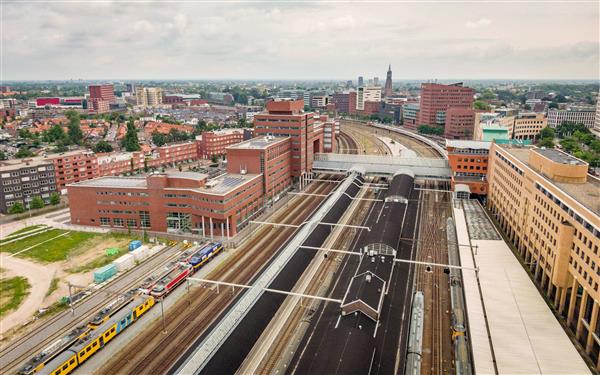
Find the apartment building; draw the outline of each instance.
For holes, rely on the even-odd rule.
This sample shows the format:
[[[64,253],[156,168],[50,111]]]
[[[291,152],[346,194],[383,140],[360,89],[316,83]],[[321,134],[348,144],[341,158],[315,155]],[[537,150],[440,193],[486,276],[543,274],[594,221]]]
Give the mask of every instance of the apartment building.
[[[547,121],[549,127],[554,128],[558,127],[564,122],[568,122],[581,123],[585,125],[588,129],[592,129],[594,126],[596,112],[594,108],[581,108],[574,107],[567,109],[550,109],[548,112],[548,117]]]
[[[600,370],[600,326],[598,322],[600,299],[598,288],[600,281],[600,257],[598,253],[600,245],[600,180],[587,174],[588,163],[555,149],[551,149],[493,144],[490,150],[488,207],[503,231],[515,247],[532,274],[536,284],[550,301],[590,358]]]
[[[0,161],[0,212],[7,213],[11,206],[19,201],[26,209],[34,197],[41,197],[48,205],[51,194],[56,191],[56,186],[54,166],[52,161],[39,158],[33,159]]]
[[[197,151],[200,158],[205,159],[211,159],[213,156],[224,155],[227,147],[242,142],[244,139],[244,129],[223,129],[221,130],[203,132],[197,139],[198,151]]]
[[[89,179],[95,178],[99,176],[97,156],[92,150],[79,150],[53,155],[49,155],[47,158],[53,162],[54,166],[57,190],[63,191],[67,184],[74,183]]]
[[[377,86],[366,86],[357,88],[356,103],[356,111],[365,111],[365,102],[380,102],[382,93],[381,91],[381,87]]]
[[[99,113],[103,113],[108,112],[110,108],[110,104],[116,104],[116,99],[114,93],[114,86],[111,84],[101,84],[99,85],[89,85],[89,101],[88,107],[91,112]]]
[[[163,101],[163,92],[161,88],[155,87],[136,87],[136,103],[137,105],[145,108],[150,107],[154,107],[162,105]]]

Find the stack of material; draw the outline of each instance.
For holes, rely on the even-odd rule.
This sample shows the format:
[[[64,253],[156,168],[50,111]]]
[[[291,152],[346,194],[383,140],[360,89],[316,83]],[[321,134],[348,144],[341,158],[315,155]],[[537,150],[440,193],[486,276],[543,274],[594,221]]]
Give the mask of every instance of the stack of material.
[[[128,253],[116,259],[113,263],[116,267],[119,272],[122,272],[127,270],[131,268],[135,265],[135,260],[134,256],[129,253]]]

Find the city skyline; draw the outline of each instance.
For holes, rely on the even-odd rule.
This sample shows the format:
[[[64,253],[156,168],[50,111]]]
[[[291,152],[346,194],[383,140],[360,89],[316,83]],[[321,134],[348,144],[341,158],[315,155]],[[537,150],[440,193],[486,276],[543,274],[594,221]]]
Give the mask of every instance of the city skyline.
[[[598,4],[587,2],[550,3],[537,1],[521,3],[518,10],[508,4],[472,4],[450,1],[425,4],[401,3],[394,4],[318,3],[228,2],[224,4],[206,3],[170,3],[167,9],[164,4],[115,2],[73,3],[4,3],[2,15],[2,80],[129,79],[177,79],[312,80],[383,76],[389,63],[394,67],[394,80],[425,79],[465,79],[582,80],[599,78]]]

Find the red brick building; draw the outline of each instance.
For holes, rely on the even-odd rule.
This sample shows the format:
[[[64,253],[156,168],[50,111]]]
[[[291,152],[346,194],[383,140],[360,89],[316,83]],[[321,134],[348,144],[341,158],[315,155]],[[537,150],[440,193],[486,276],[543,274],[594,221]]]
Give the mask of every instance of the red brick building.
[[[452,173],[452,178],[451,183],[452,189],[456,191],[457,185],[467,185],[471,194],[487,195],[488,189],[488,178],[487,180],[489,151],[492,142],[476,141],[468,140],[464,141],[460,140],[446,140],[446,149],[448,153],[448,160]]]
[[[444,132],[444,137],[447,139],[472,139],[473,137],[475,120],[475,111],[470,108],[450,107],[446,112]]]
[[[323,137],[315,136],[313,127],[314,121],[314,114],[305,112],[303,100],[287,100],[280,99],[268,102],[266,105],[267,112],[254,115],[254,130],[256,136],[267,135],[272,135],[278,137],[291,137],[292,173],[292,177],[298,177],[311,170],[314,158],[314,150],[322,150]]]
[[[99,175],[97,156],[93,151],[87,150],[80,151],[76,151],[68,152],[56,155],[50,155],[48,159],[52,160],[55,168],[57,191],[65,188],[67,184],[74,183],[98,177]]]
[[[223,129],[223,130],[203,132],[200,140],[197,140],[198,152],[199,157],[203,159],[209,159],[216,155],[224,155],[227,147],[242,142],[244,139],[244,129]]]
[[[142,178],[116,177],[103,177],[67,186],[70,201],[71,222],[75,224],[121,228],[142,229],[161,232],[196,233],[206,237],[235,235],[252,217],[262,210],[266,201],[276,198],[291,185],[291,137],[263,137],[252,139],[227,148],[228,173],[213,179],[204,174],[189,172],[182,172],[170,174],[153,174]]]
[[[416,123],[416,128],[420,125],[437,125],[441,126],[445,124],[446,116],[446,111],[450,108],[472,108],[473,103],[474,89],[466,87],[461,83],[446,85],[434,83],[424,83],[421,85],[420,108]]]
[[[114,86],[111,84],[103,84],[99,85],[89,85],[89,90],[90,94],[88,102],[88,107],[91,112],[100,113],[104,113],[109,111],[110,105],[116,103],[116,99],[114,93]]]

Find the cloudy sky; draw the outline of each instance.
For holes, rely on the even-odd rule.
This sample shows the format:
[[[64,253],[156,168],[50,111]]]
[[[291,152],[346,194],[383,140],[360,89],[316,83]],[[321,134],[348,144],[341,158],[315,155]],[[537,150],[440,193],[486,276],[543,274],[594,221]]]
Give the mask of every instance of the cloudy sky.
[[[461,78],[600,79],[599,4],[594,1],[576,1],[497,0],[490,3],[444,0],[421,3],[410,0],[365,2],[349,1],[310,2],[260,1],[215,1],[189,0],[172,2],[108,1],[39,1],[3,0],[1,5],[2,51],[1,79],[179,79],[215,79],[220,78],[263,79],[350,79],[359,75],[384,77],[388,62],[392,64],[395,79]]]

